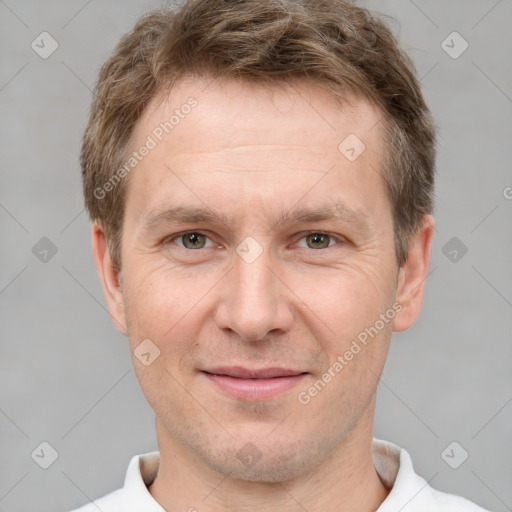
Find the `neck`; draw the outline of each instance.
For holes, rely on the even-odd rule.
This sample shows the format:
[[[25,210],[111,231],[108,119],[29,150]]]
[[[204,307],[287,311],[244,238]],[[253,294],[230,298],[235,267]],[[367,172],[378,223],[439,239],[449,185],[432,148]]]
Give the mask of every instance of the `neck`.
[[[283,512],[303,510],[314,512],[333,510],[340,512],[375,512],[389,492],[380,479],[373,464],[372,451],[373,408],[371,406],[351,432],[319,466],[297,478],[282,482],[254,482],[231,478],[208,467],[186,448],[170,436],[164,425],[157,421],[157,432],[160,450],[160,464],[156,480],[149,486],[149,492],[167,511],[236,512],[251,512],[262,509],[269,512]]]

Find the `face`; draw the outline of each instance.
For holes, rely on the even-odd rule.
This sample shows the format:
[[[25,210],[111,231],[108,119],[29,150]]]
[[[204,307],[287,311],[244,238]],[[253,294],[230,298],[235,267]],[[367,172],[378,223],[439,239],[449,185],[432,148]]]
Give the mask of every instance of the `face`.
[[[417,294],[406,294],[425,270],[425,241],[418,244],[422,268],[398,269],[395,258],[392,213],[379,170],[384,152],[379,111],[363,99],[349,96],[342,108],[323,88],[299,82],[288,88],[269,88],[232,81],[180,81],[169,96],[155,98],[138,122],[132,141],[132,151],[151,146],[129,175],[122,244],[121,286],[117,286],[100,230],[96,226],[95,253],[102,274],[112,315],[129,337],[136,373],[143,391],[156,415],[160,440],[177,443],[211,469],[249,480],[277,481],[292,478],[313,469],[350,436],[371,435],[375,389],[385,361],[392,330],[406,329],[419,310]]]

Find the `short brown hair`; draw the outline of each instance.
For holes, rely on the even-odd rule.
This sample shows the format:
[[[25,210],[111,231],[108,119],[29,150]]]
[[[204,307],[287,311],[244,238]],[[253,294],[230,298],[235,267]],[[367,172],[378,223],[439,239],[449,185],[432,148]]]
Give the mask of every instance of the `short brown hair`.
[[[393,211],[396,257],[400,267],[406,261],[409,239],[421,225],[424,215],[431,213],[433,207],[435,154],[435,130],[430,113],[424,101],[411,59],[398,47],[396,39],[385,24],[366,10],[343,0],[189,0],[176,6],[148,13],[123,37],[101,69],[88,123],[83,137],[81,160],[85,201],[91,220],[98,220],[105,232],[114,264],[121,268],[120,250],[127,180],[122,180],[106,194],[98,195],[104,184],[114,178],[124,159],[134,127],[150,100],[165,87],[171,87],[180,78],[188,74],[200,74],[274,84],[304,79],[325,87],[341,100],[347,91],[367,98],[382,111],[385,130],[385,153],[381,171]]]

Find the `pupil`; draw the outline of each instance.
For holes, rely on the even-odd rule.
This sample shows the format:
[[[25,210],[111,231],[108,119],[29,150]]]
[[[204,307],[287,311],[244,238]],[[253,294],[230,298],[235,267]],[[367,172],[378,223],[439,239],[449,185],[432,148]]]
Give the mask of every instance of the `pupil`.
[[[199,237],[202,236],[197,233],[192,233],[188,235],[188,240],[190,244],[194,246],[199,245],[201,245],[201,241]]]
[[[314,234],[311,240],[314,246],[315,245],[317,246],[314,248],[318,248],[320,246],[324,246],[325,244],[325,240],[327,239],[327,235],[319,234]]]

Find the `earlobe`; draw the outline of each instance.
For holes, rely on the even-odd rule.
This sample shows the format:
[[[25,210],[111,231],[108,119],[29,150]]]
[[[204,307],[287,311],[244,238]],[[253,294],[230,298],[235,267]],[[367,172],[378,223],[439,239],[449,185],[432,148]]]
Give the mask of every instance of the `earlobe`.
[[[410,240],[409,245],[409,251],[407,259],[403,266],[399,271],[396,300],[401,304],[402,308],[393,321],[393,331],[402,331],[412,326],[419,316],[422,304],[425,284],[430,264],[432,240],[434,231],[434,218],[430,215],[426,215],[422,225]]]
[[[127,335],[126,322],[124,303],[120,280],[120,274],[113,263],[108,246],[105,234],[99,223],[96,220],[92,225],[92,243],[94,259],[99,273],[105,295],[108,308],[113,321],[117,328],[123,335]]]

